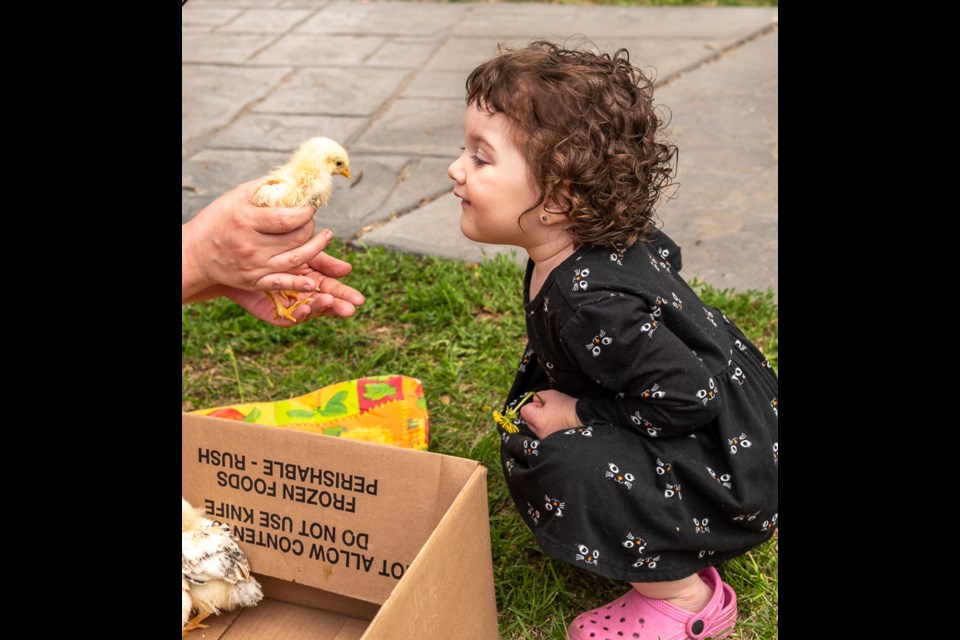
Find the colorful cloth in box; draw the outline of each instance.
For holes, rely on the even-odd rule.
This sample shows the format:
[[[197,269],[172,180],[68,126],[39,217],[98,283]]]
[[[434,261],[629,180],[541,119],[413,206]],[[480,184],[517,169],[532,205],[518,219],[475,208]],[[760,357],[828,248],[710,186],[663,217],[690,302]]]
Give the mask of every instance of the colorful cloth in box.
[[[344,438],[360,440],[422,450],[428,449],[429,419],[421,380],[401,375],[386,375],[339,382],[301,396],[286,400],[237,404],[217,408],[197,410],[196,414],[230,419]]]

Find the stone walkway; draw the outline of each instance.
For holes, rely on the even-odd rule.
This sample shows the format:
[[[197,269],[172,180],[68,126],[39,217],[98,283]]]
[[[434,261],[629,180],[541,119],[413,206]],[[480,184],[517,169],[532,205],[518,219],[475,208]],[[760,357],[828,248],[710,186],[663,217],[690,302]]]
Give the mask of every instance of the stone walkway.
[[[658,210],[666,231],[683,247],[685,277],[698,276],[719,287],[778,289],[778,8],[621,7],[499,3],[365,2],[342,0],[190,0],[182,10],[182,221],[187,221],[207,203],[236,184],[264,175],[304,139],[322,134],[340,141],[349,150],[356,183],[338,178],[329,207],[318,212],[318,225],[331,228],[339,237],[413,252],[469,260],[512,248],[477,245],[459,233],[459,204],[445,170],[463,145],[462,129],[464,82],[470,70],[495,53],[497,44],[521,46],[536,38],[560,42],[585,36],[604,52],[626,46],[634,63],[657,72],[656,100],[671,109],[671,136],[679,148],[679,192]]]

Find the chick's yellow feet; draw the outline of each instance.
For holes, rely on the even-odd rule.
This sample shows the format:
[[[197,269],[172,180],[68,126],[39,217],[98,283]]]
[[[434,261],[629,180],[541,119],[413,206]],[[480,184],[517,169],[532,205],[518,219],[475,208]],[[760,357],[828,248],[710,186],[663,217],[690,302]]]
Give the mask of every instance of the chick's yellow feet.
[[[190,631],[197,629],[207,628],[208,625],[200,624],[204,619],[210,615],[209,613],[198,613],[198,615],[188,621],[182,632],[182,638],[186,637]]]
[[[271,299],[275,306],[275,318],[284,318],[296,324],[296,320],[291,312],[301,305],[312,301],[312,298],[300,299],[300,295],[297,291],[291,290],[280,290],[276,292],[272,291],[266,291],[265,294]],[[294,303],[290,306],[286,306],[290,301]]]

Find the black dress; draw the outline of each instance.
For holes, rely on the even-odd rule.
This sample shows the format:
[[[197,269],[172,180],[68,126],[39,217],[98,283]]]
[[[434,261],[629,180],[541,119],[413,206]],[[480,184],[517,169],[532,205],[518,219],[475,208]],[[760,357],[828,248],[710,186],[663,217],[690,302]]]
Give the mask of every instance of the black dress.
[[[538,542],[552,556],[614,579],[640,582],[678,579],[746,551],[772,536],[778,517],[778,380],[764,356],[720,310],[705,306],[679,275],[680,249],[664,234],[660,232],[626,250],[583,246],[549,274],[535,300],[525,299],[528,343],[506,406],[513,406],[527,391],[553,388],[578,398],[577,412],[582,425],[537,440],[522,419],[515,421],[521,432],[512,435],[500,427],[503,469],[514,501]],[[528,295],[533,262],[528,263],[524,298]]]

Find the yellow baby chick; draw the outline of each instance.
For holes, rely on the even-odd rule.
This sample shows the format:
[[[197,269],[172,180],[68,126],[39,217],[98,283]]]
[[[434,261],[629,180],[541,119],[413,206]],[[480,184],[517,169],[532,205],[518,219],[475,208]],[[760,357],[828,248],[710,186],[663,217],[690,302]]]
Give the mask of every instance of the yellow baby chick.
[[[315,137],[304,142],[295,151],[287,163],[274,169],[268,178],[255,188],[251,197],[251,203],[258,206],[285,207],[298,207],[306,205],[317,207],[324,206],[329,198],[333,187],[332,175],[339,174],[350,179],[349,157],[342,146],[329,138]],[[264,292],[275,304],[277,318],[282,317],[296,323],[292,311],[302,304],[309,302],[310,298],[301,300],[298,292],[290,290]],[[290,307],[286,302],[294,302]]]
[[[182,497],[182,632],[184,636],[191,630],[203,627],[200,622],[208,616],[240,607],[253,606],[263,598],[260,584],[251,576],[248,560],[231,534],[228,526],[213,521],[203,516],[203,512],[194,508]],[[190,612],[195,609],[198,613],[194,618],[188,620]]]

